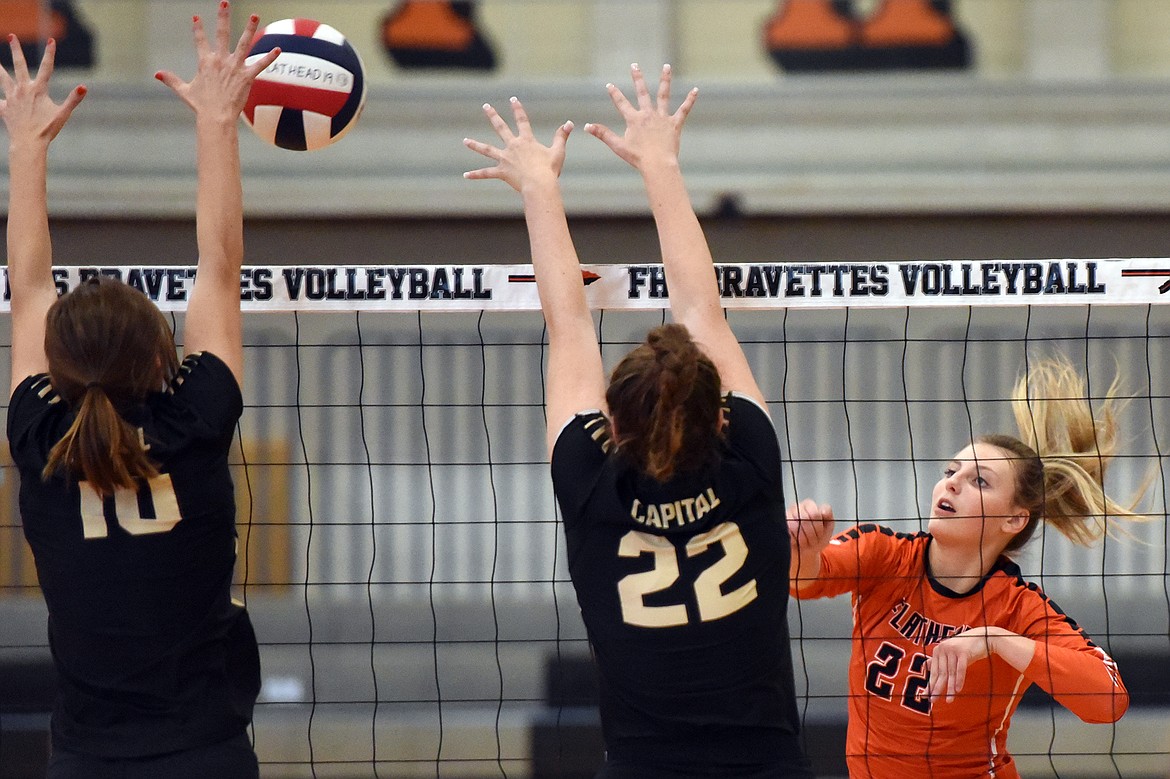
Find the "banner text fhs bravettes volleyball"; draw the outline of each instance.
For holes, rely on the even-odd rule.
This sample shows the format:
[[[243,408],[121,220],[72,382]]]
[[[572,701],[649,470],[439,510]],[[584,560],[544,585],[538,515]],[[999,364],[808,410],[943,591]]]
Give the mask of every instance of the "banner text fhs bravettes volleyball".
[[[1145,304],[1170,302],[1170,259],[1077,260],[826,263],[752,263],[715,265],[716,282],[725,306],[729,308],[942,306],[1037,304]],[[415,311],[540,310],[534,274],[529,265],[299,266],[250,266],[241,270],[240,298],[246,311]],[[590,306],[596,309],[661,309],[669,306],[667,276],[661,264],[582,266],[582,276]],[[54,268],[53,276],[60,294],[97,275],[116,277],[141,291],[166,311],[184,311],[196,270],[188,266],[86,266]],[[5,268],[2,310],[7,310],[8,286]]]

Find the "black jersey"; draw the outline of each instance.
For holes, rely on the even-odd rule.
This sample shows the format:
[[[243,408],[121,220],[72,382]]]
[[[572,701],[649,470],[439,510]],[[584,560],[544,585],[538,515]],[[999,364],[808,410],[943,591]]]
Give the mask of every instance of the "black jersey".
[[[552,456],[553,483],[564,518],[569,569],[600,674],[602,725],[610,758],[687,765],[764,765],[801,759],[787,618],[789,547],[781,481],[781,455],[770,417],[753,401],[730,394],[725,401],[725,440],[719,464],[705,471],[679,475],[664,484],[641,474],[611,448],[608,419],[598,411],[578,414],[559,435]]]
[[[259,661],[256,640],[245,610],[231,601],[230,588],[236,552],[235,503],[227,455],[243,403],[238,384],[227,366],[212,354],[187,356],[171,388],[123,415],[141,430],[151,458],[161,466],[161,475],[134,492],[122,491],[103,501],[86,483],[60,473],[44,481],[41,475],[51,448],[62,437],[75,417],[44,374],[24,379],[12,396],[7,419],[12,455],[21,475],[20,508],[25,535],[32,549],[49,614],[48,634],[61,688],[52,719],[52,743],[68,751],[121,758],[172,752],[221,741],[245,731],[259,687]]]

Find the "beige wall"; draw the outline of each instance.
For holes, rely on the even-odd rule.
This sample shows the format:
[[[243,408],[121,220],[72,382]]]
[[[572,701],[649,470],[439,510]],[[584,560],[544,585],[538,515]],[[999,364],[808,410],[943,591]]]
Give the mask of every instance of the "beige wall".
[[[1164,77],[1170,76],[1170,3],[1165,0],[1115,0],[1111,46],[1115,71],[1122,75],[1147,77],[1151,76]]]
[[[500,57],[499,76],[542,77],[571,77],[589,72],[589,50],[594,38],[589,4],[580,2],[531,0],[483,0],[478,18]],[[319,19],[342,31],[361,54],[371,83],[385,83],[418,76],[398,69],[383,50],[380,38],[381,19],[396,5],[395,0],[329,0],[325,7],[320,0],[235,0],[235,33],[240,32],[245,14],[256,13],[266,22],[297,16]],[[151,76],[141,49],[145,39],[144,8],[168,0],[75,0],[81,16],[97,35],[99,60],[95,78],[134,81]],[[175,25],[185,27],[189,8],[201,8],[201,4],[173,3]],[[427,78],[460,78],[458,73],[444,74],[427,72]],[[210,0],[205,5],[210,15],[216,4]],[[156,19],[167,10],[156,11]]]
[[[1023,23],[1024,7],[1020,0],[959,0],[954,4],[955,14],[961,27],[968,35],[973,47],[975,60],[980,73],[992,77],[1009,77],[1022,72],[1025,60],[1026,36]]]
[[[98,65],[93,74],[97,79],[136,80],[146,75],[142,48],[145,38],[141,0],[78,0],[74,3],[79,15],[95,34],[95,49]]]
[[[476,18],[496,52],[499,64],[498,76],[570,77],[587,72],[589,60],[588,52],[593,40],[589,3],[545,0],[481,0]],[[298,16],[321,20],[340,30],[361,53],[371,83],[384,83],[417,76],[419,72],[407,73],[397,68],[384,51],[381,41],[381,22],[397,4],[396,0],[329,0],[327,7],[318,0],[241,0],[236,6],[269,21]],[[444,77],[440,72],[426,72],[427,78]],[[461,74],[453,73],[446,77],[459,78]]]
[[[501,58],[497,78],[569,78],[589,75],[593,51],[603,43],[605,18],[597,19],[589,2],[562,0],[480,0],[479,19]],[[677,0],[672,56],[678,68],[695,78],[760,82],[782,77],[760,46],[761,25],[781,6],[779,0]],[[75,0],[81,13],[97,33],[100,62],[95,78],[134,81],[150,77],[149,58],[142,55],[141,46],[146,39],[145,9],[152,6],[156,26],[173,7],[176,25],[184,25],[189,8],[213,10],[215,5],[165,0]],[[386,83],[423,77],[398,70],[383,51],[379,38],[381,18],[397,4],[393,0],[262,0],[237,0],[237,30],[244,13],[256,13],[268,21],[299,15],[322,19],[346,34],[362,54],[371,83]],[[1109,46],[1113,72],[1119,76],[1170,77],[1170,3],[1165,0],[1111,0]],[[1026,56],[1025,0],[953,0],[957,18],[973,39],[979,72],[991,78],[1010,78],[1024,72]],[[460,74],[425,74],[429,79],[460,78]],[[872,8],[877,0],[857,0],[863,12]]]
[[[509,0],[483,0],[478,17],[495,47],[502,76],[533,77],[573,77],[588,73],[590,69],[590,50],[595,42],[592,14],[588,2],[517,2]]]
[[[718,4],[705,0],[684,0],[680,5],[677,31],[679,56],[676,63],[682,72],[706,78],[758,81],[776,79],[778,71],[760,43],[763,25],[775,12],[778,4],[772,0],[727,0]]]

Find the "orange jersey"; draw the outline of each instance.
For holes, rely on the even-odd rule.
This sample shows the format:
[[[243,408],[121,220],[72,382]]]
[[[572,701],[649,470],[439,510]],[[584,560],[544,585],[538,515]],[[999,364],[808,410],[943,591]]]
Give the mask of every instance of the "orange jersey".
[[[847,751],[850,779],[901,779],[908,776],[928,776],[934,779],[1019,779],[1006,743],[1010,720],[1026,688],[1035,683],[1087,723],[1115,722],[1128,708],[1129,697],[1111,658],[1099,647],[1034,584],[1025,581],[1015,563],[1001,557],[979,586],[962,595],[950,590],[929,576],[926,563],[931,537],[928,533],[904,534],[876,525],[859,525],[837,536],[822,553],[818,580],[793,594],[803,600],[852,593],[853,619]],[[1021,673],[995,654],[968,667],[965,684],[952,703],[930,700],[927,688],[927,661],[940,641],[974,627],[997,626],[1038,642],[1030,666]]]

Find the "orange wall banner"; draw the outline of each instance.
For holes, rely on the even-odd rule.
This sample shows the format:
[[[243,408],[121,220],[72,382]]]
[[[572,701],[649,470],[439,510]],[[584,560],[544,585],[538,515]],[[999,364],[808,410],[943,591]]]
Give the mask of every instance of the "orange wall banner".
[[[967,38],[954,21],[949,0],[882,0],[869,16],[860,17],[852,0],[783,0],[775,13],[763,26],[763,43],[770,56],[784,71],[801,72],[961,69],[971,66],[971,48]]]
[[[496,59],[492,47],[477,26],[474,18],[475,6],[474,2],[452,2],[436,0],[405,0],[396,5],[384,18],[382,24],[382,40],[388,55],[401,68],[454,68],[484,70],[495,69]]]

